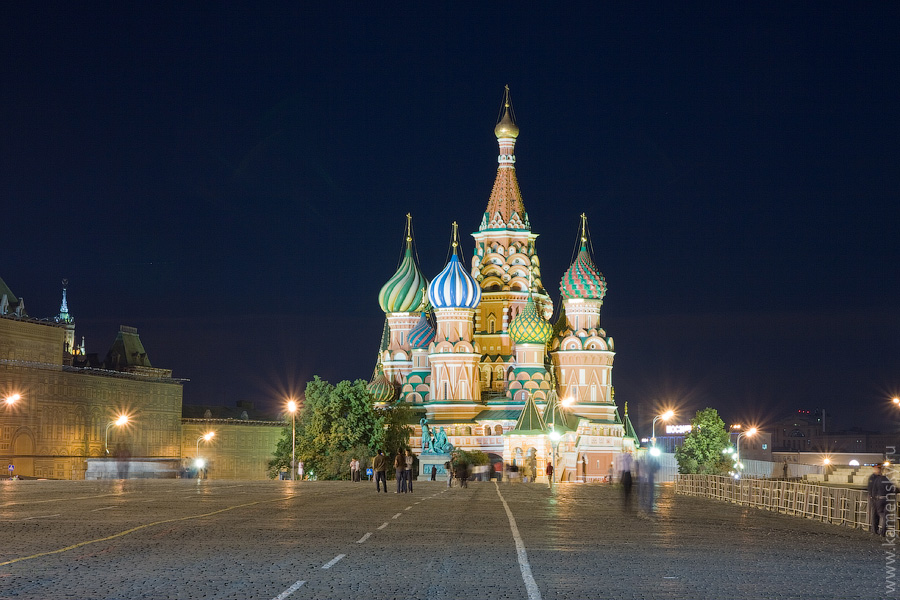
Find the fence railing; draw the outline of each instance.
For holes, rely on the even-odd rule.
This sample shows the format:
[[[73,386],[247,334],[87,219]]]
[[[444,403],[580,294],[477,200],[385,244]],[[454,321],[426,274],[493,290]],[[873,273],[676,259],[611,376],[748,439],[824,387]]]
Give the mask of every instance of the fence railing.
[[[743,478],[738,480],[725,476],[677,474],[675,478],[675,494],[712,498],[818,520],[829,523],[865,529],[869,527],[867,496],[865,490],[817,485],[791,481]]]

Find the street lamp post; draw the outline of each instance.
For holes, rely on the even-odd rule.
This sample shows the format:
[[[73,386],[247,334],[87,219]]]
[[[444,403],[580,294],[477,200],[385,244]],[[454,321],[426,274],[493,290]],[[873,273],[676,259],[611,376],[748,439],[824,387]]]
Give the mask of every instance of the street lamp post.
[[[292,417],[292,443],[291,466],[291,481],[295,480],[296,465],[295,450],[295,415],[297,408],[297,404],[292,398],[288,403],[287,407]]]
[[[211,431],[201,436],[197,439],[196,454],[197,458],[200,459],[199,452],[199,445],[201,441],[209,442],[215,435],[215,431]]]
[[[129,421],[129,417],[123,414],[119,416],[116,420],[109,422],[106,427],[105,436],[105,450],[107,455],[109,455],[108,439],[111,426],[115,425],[120,427],[124,425]]]
[[[549,436],[551,440],[553,449],[553,471],[551,484],[557,482],[558,459],[558,445],[562,435],[553,428],[550,433]]]
[[[667,421],[674,416],[674,411],[669,410],[664,413],[660,415],[654,416],[652,423],[652,430],[651,441],[654,448],[656,445],[655,424],[658,420],[662,420]]]
[[[736,441],[736,460],[738,471],[741,469],[740,456],[740,441],[742,437],[751,437],[757,433],[757,428],[754,427],[745,432],[739,432]]]

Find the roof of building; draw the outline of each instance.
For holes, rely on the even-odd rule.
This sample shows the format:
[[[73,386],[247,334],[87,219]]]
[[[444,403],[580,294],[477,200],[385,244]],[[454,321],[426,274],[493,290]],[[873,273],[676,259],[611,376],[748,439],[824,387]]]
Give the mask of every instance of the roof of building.
[[[182,404],[182,418],[189,419],[256,421],[283,421],[278,415],[256,408],[252,402],[246,401],[238,401],[235,406],[199,405]]]
[[[485,409],[478,413],[473,419],[477,421],[488,420],[517,420],[522,413],[522,409]]]
[[[140,339],[136,328],[121,325],[117,336],[109,350],[105,362],[108,368],[119,370],[128,367],[153,367]]]
[[[407,223],[406,246],[403,258],[396,272],[380,290],[378,299],[382,310],[386,313],[392,313],[418,311],[423,309],[425,302],[425,291],[428,286],[428,282],[420,271],[413,256],[410,223],[411,216],[407,215]]]
[[[514,435],[538,435],[548,433],[548,430],[534,402],[533,397],[529,395],[515,427],[508,433]]]

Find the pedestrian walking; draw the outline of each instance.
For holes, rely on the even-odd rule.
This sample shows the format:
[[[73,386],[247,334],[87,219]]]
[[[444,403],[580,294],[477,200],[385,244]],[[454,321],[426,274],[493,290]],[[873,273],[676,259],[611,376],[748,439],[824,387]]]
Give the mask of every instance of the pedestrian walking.
[[[431,475],[430,480],[432,481],[436,481],[437,469],[436,465],[432,465],[431,471]]]
[[[361,481],[360,472],[360,465],[358,460],[355,457],[350,460],[350,466],[351,482],[357,482]]]
[[[447,474],[447,487],[450,488],[452,487],[453,473],[453,467],[451,461],[446,461],[444,464]]]
[[[407,464],[405,474],[407,489],[409,493],[413,493],[413,477],[415,457],[411,450],[407,450],[406,457],[406,462]]]
[[[397,489],[395,493],[406,493],[407,489],[406,480],[406,459],[404,451],[400,450],[397,454],[394,462],[396,482],[397,482]]]
[[[631,494],[633,482],[632,478],[633,460],[631,453],[625,453],[616,455],[618,462],[618,470],[620,474],[619,478],[623,489],[623,506],[626,510],[630,508],[631,504]]]
[[[379,450],[377,455],[373,458],[373,468],[375,473],[376,491],[381,492],[381,484],[384,484],[384,492],[387,493],[386,477],[387,459],[384,455],[383,451]]]
[[[546,467],[546,474],[548,482],[551,486],[553,482],[553,478],[554,468],[552,464],[549,461]]]

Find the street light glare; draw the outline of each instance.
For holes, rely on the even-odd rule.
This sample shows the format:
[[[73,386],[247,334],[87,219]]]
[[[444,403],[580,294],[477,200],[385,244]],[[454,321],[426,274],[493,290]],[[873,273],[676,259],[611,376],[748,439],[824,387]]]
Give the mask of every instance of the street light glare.
[[[758,429],[754,427],[747,431],[746,435],[748,436],[752,436],[756,434],[758,430],[756,430]]]
[[[118,417],[115,422],[116,425],[119,426],[125,425],[129,420],[128,416],[123,414]]]
[[[894,397],[891,401],[895,404],[900,405],[900,397]]]
[[[215,435],[215,431],[211,431],[203,435],[203,440],[208,441],[214,437]]]
[[[667,420],[671,419],[674,415],[674,411],[673,410],[669,410],[667,411],[661,415],[662,420]]]
[[[5,402],[9,405],[11,405],[21,399],[21,398],[20,394],[16,393],[5,398]]]
[[[571,406],[574,402],[574,398],[571,397],[567,397],[562,400],[562,406],[567,407]]]
[[[297,409],[297,404],[294,400],[290,400],[287,404],[287,407],[289,412],[294,413]]]

